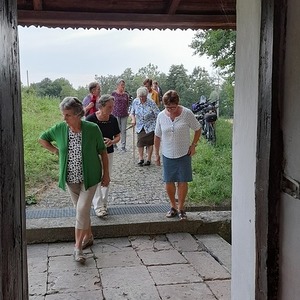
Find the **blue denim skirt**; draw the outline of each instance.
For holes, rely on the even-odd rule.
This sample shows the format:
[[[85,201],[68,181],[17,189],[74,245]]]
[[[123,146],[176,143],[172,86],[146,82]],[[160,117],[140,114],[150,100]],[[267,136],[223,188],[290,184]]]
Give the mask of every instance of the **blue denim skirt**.
[[[164,156],[163,157],[163,181],[166,182],[189,182],[193,180],[192,175],[191,156],[187,155],[184,156],[179,158],[172,159]]]

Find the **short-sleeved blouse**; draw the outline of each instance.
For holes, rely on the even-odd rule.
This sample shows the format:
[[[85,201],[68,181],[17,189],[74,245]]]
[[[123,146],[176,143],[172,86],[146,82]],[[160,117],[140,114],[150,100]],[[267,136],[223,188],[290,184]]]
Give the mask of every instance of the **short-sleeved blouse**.
[[[129,102],[129,97],[127,93],[120,94],[115,91],[112,94],[115,100],[114,101],[114,106],[112,114],[116,117],[124,117],[128,116]]]
[[[157,118],[155,131],[155,135],[161,138],[162,153],[165,157],[170,158],[177,158],[182,157],[187,154],[190,146],[190,130],[196,131],[200,129],[200,124],[191,110],[190,110],[182,106],[182,110],[181,114],[172,121],[170,117],[166,115],[166,109],[160,112]]]
[[[139,98],[137,98],[133,101],[130,113],[136,117],[136,131],[137,133],[141,132],[142,129],[144,129],[146,133],[147,133],[151,132],[155,130],[156,119],[160,111],[156,104],[151,100],[152,99],[147,98],[146,102],[142,103]]]
[[[68,148],[67,169],[67,182],[70,183],[82,183],[83,181],[82,159],[82,149],[81,151],[82,136],[81,132],[77,133],[73,132],[70,128],[69,130],[68,139]]]

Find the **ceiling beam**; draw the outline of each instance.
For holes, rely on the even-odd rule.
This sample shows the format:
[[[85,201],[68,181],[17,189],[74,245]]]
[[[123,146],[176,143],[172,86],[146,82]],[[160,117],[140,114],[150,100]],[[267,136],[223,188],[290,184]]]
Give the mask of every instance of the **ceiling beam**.
[[[155,14],[135,14],[101,13],[74,12],[42,11],[34,11],[18,10],[18,24],[22,26],[29,26],[31,25],[38,26],[70,28],[100,28],[113,29],[111,28],[122,29],[126,28],[129,29],[181,29],[208,29],[212,28],[219,29],[235,29],[236,23],[236,15],[177,15]]]
[[[175,14],[181,0],[172,0],[169,7],[168,12],[168,14],[173,15]]]
[[[33,0],[33,7],[35,11],[42,11],[43,9],[43,7],[42,0]]]

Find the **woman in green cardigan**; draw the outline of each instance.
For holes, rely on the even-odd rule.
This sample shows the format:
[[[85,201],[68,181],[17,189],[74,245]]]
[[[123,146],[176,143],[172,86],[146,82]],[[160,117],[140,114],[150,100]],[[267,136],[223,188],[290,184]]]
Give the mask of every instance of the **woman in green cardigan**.
[[[93,123],[82,120],[84,113],[82,104],[77,98],[71,97],[66,97],[60,104],[60,109],[64,118],[64,122],[59,123],[44,132],[40,137],[39,141],[42,146],[51,152],[59,156],[59,187],[65,190],[67,186],[69,192],[76,210],[75,240],[74,257],[75,261],[85,263],[85,257],[82,251],[87,244],[91,245],[93,240],[91,230],[90,212],[92,200],[99,182],[104,186],[108,186],[110,180],[108,168],[108,159],[106,147],[104,143],[102,134],[97,125]],[[57,143],[54,146],[53,142]]]

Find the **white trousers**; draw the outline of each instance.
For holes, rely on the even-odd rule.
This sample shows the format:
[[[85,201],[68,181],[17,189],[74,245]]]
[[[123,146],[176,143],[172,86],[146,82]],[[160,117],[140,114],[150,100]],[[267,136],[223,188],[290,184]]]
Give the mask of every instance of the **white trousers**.
[[[124,117],[116,117],[118,122],[119,127],[121,132],[121,148],[125,149],[126,145],[126,132],[128,116]]]
[[[100,182],[97,186],[97,188],[94,196],[92,201],[94,208],[94,210],[100,209],[102,207],[107,207],[108,195],[109,189],[109,185],[106,187],[101,186],[101,184]],[[112,173],[113,159],[113,153],[108,153],[109,172],[110,178]]]
[[[76,208],[76,221],[75,228],[85,230],[89,228],[90,224],[90,212],[92,200],[95,193],[95,191],[97,187],[97,185],[95,185],[91,187],[86,190],[83,183],[77,183],[73,184],[67,184],[68,190],[75,208]]]

